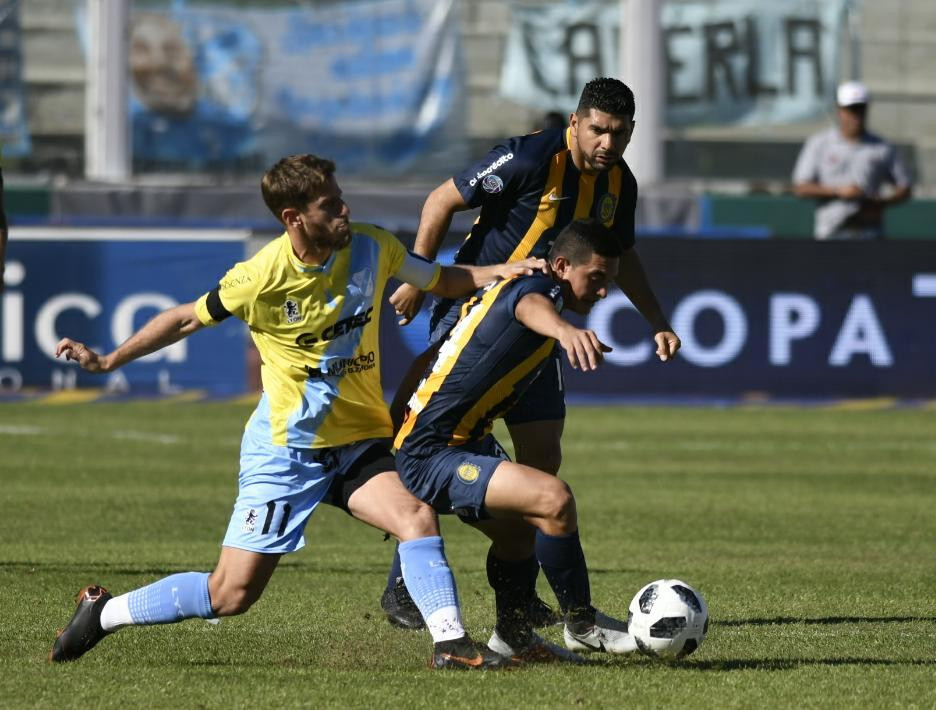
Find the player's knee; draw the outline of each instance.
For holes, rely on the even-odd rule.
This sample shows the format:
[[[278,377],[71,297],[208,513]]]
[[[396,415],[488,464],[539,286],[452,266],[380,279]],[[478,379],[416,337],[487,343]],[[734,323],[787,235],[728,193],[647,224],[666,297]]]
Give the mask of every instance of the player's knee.
[[[544,491],[543,503],[544,507],[544,516],[550,523],[552,528],[556,529],[561,534],[572,533],[577,527],[577,516],[574,496],[569,486],[559,479],[554,479],[553,483]]]
[[[439,535],[438,519],[434,510],[427,504],[420,501],[418,505],[414,505],[403,517],[399,524],[398,529],[395,533],[398,538],[403,541]]]

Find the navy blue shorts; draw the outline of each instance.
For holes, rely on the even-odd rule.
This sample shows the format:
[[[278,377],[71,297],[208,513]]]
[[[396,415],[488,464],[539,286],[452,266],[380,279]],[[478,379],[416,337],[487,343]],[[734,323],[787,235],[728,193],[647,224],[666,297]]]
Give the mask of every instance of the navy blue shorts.
[[[400,477],[405,487],[414,495],[431,506],[440,514],[454,514],[466,522],[474,522],[490,518],[484,509],[484,501],[490,480],[497,466],[510,459],[493,436],[489,435],[482,440],[463,446],[445,447],[426,457],[409,456],[402,450],[397,452],[396,461]]]
[[[507,425],[541,421],[564,420],[566,413],[564,398],[564,382],[562,374],[562,351],[557,342],[550,357],[540,374],[533,382],[503,418]],[[457,322],[464,300],[437,299],[432,310],[429,327],[430,331],[429,342],[430,347],[438,345],[447,335]]]

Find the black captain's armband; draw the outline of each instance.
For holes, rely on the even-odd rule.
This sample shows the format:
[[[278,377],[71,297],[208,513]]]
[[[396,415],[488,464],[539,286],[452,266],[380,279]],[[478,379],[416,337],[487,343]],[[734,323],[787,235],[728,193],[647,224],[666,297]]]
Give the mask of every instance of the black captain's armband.
[[[222,321],[232,315],[224,306],[221,301],[219,294],[219,287],[216,287],[207,294],[206,302],[206,306],[209,314],[214,321],[218,322]]]

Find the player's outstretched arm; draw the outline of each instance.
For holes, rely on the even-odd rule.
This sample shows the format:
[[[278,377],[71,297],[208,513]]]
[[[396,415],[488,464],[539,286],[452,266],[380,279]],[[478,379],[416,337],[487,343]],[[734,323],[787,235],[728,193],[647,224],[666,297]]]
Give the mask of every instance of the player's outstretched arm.
[[[682,342],[673,331],[656,298],[636,251],[632,248],[624,251],[620,259],[620,266],[616,281],[621,289],[651,326],[657,348],[656,353],[661,361],[670,361],[679,349]]]
[[[450,179],[433,190],[427,198],[423,207],[412,252],[434,262],[440,247],[449,229],[453,215],[458,212],[469,208],[454,183],[454,179]],[[424,299],[424,292],[411,284],[403,284],[390,296],[389,301],[400,318],[399,325],[407,325],[416,316]]]
[[[601,342],[592,329],[579,329],[564,319],[556,312],[554,304],[541,294],[531,293],[520,298],[515,308],[515,316],[519,322],[534,332],[557,340],[565,351],[573,368],[584,370],[595,370],[604,358],[603,353],[609,352],[613,349]]]
[[[528,258],[523,260],[508,263],[486,266],[476,266],[460,264],[442,267],[439,279],[433,288],[429,289],[431,293],[448,298],[459,298],[470,294],[496,280],[510,278],[515,276],[530,275],[538,271],[545,273],[550,272],[546,260],[535,258]]]
[[[85,370],[96,373],[104,373],[112,371],[127,363],[156,351],[178,341],[204,327],[196,315],[195,303],[187,303],[167,310],[155,316],[125,342],[112,352],[106,355],[102,355],[90,349],[83,343],[67,338],[60,340],[56,348],[56,358],[64,355],[67,360],[75,361]]]

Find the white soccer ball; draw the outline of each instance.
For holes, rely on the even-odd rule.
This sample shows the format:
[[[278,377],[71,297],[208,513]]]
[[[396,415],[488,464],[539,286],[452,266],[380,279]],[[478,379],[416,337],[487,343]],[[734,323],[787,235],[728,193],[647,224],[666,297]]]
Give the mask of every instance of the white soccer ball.
[[[682,658],[694,652],[701,644],[708,630],[708,613],[706,601],[694,588],[682,581],[673,579],[664,579],[649,583],[639,591],[630,603],[628,617],[628,630],[643,653],[666,659]]]

